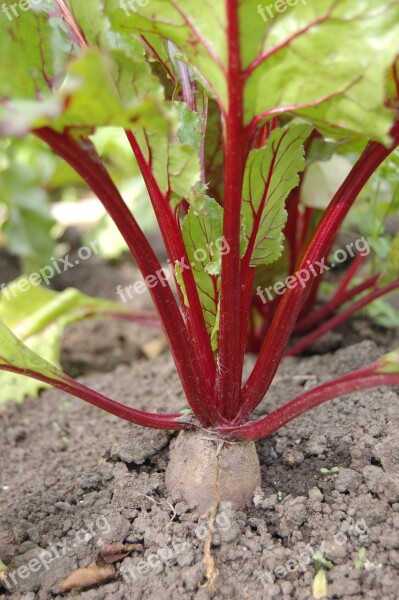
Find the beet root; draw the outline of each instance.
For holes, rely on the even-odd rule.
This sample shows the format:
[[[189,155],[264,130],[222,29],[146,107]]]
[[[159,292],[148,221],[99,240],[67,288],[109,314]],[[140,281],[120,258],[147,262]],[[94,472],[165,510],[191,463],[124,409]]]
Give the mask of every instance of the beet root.
[[[207,511],[220,501],[230,501],[237,509],[241,509],[252,502],[254,491],[261,483],[261,478],[259,461],[254,442],[219,442],[206,438],[206,434],[200,432],[182,431],[171,444],[169,456],[169,462],[166,472],[165,479],[168,493],[180,492],[186,503],[192,508],[197,507],[197,512],[201,514]]]

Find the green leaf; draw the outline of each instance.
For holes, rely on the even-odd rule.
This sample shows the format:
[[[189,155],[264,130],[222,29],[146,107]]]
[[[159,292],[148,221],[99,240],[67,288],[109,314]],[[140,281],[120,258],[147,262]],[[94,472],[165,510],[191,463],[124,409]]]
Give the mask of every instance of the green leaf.
[[[363,309],[362,313],[379,325],[388,329],[390,328],[395,329],[399,328],[399,310],[383,298],[378,298]]]
[[[101,14],[99,0],[93,0],[84,6],[75,2],[69,2],[78,20],[77,25],[67,10],[60,10],[60,4],[48,3],[40,9],[51,14],[31,10],[12,20],[0,19],[0,49],[3,66],[0,76],[0,135],[22,135],[34,128],[49,126],[60,131],[66,128],[83,129],[88,133],[95,127],[111,125],[128,128],[133,124],[151,124],[153,129],[168,130],[169,124],[163,105],[164,95],[160,81],[151,74],[150,68],[144,59],[144,52],[141,45],[133,39],[129,41],[128,54],[108,31],[108,20]],[[79,39],[83,45],[87,40],[94,45],[89,48],[78,48]]]
[[[188,307],[190,306],[185,285],[184,280],[182,273],[182,270],[179,263],[175,263],[175,270],[176,280],[181,290],[181,292],[183,296],[183,301],[185,306]]]
[[[319,550],[314,553],[313,558],[316,564],[317,569],[321,566],[328,569],[332,569],[334,567],[333,563],[324,557],[322,553]]]
[[[383,105],[386,98],[386,73],[399,51],[399,4],[395,1],[365,0],[355,3],[351,0],[315,0],[299,1],[293,8],[286,5],[281,14],[275,13],[275,17],[266,24],[257,13],[258,0],[247,0],[241,3],[242,46],[244,54],[244,67],[254,66],[245,90],[245,114],[247,123],[259,115],[292,111],[304,115],[331,133],[342,136],[337,128],[386,142],[394,115]]]
[[[161,192],[169,201],[174,208],[184,199],[195,207],[199,212],[202,208],[204,203],[204,186],[199,185],[201,174],[199,155],[200,133],[198,116],[187,109],[182,107],[181,103],[172,103],[170,107],[170,115],[177,125],[175,134],[155,131],[150,127],[143,129],[137,129],[133,127],[140,148],[156,180]]]
[[[226,23],[225,4],[221,2],[187,0],[183,3],[178,3],[173,0],[151,0],[147,2],[135,3],[133,11],[125,1],[121,6],[120,0],[105,0],[105,11],[109,18],[113,30],[126,34],[130,33],[139,34],[145,37],[149,34],[158,36],[163,39],[172,41],[181,50],[183,57],[194,67],[198,70],[207,86],[218,99],[222,105],[227,106],[227,85],[225,75],[227,60],[227,49],[225,29]]]
[[[321,127],[340,136],[351,132],[386,142],[394,115],[385,107],[386,93],[386,74],[399,50],[399,7],[396,1],[365,0],[355,5],[352,0],[299,0],[293,7],[282,1],[275,9],[271,19],[266,11],[277,5],[263,6],[256,0],[239,0],[239,27],[242,65],[247,77],[244,83],[245,124],[261,116],[293,111],[305,114]],[[179,49],[184,60],[196,69],[222,110],[227,111],[228,36],[232,35],[227,25],[226,2],[215,3],[186,0],[183,4],[170,0],[151,0],[135,4],[132,10],[126,1],[122,11],[119,0],[106,0],[105,5],[113,29],[125,33],[156,36],[173,42]]]
[[[340,469],[339,467],[335,466],[330,469],[326,467],[324,467],[320,468],[320,472],[323,474],[332,474],[339,473]]]
[[[72,288],[68,289],[61,293],[38,287],[38,276],[34,279],[22,276],[8,285],[2,292],[0,298],[0,366],[4,360],[15,361],[17,366],[23,366],[21,360],[27,360],[27,370],[32,358],[25,349],[22,353],[23,343],[32,351],[40,352],[41,358],[37,357],[31,367],[36,369],[48,361],[54,365],[59,365],[61,335],[67,325],[85,318],[99,316],[108,312],[121,312],[120,304],[91,298]],[[8,372],[0,372],[0,403],[7,400],[22,401],[25,396],[36,396],[38,391],[46,385],[30,378],[22,378],[16,374]],[[12,333],[19,337],[19,341],[16,345]],[[13,332],[8,334],[5,328],[9,328]],[[43,365],[44,372],[49,368]]]
[[[304,158],[303,143],[310,133],[311,129],[307,124],[292,124],[282,129],[275,129],[270,136],[265,147],[251,151],[247,162],[244,179],[242,212],[243,212],[246,246],[246,253],[251,252],[250,265],[257,265],[268,264],[277,260],[282,254],[284,237],[282,232],[287,218],[287,214],[284,207],[285,201],[290,191],[299,184],[299,178],[298,174],[304,167]]]
[[[0,319],[0,367],[15,367],[24,371],[27,375],[31,372],[35,372],[58,381],[62,381],[62,378],[57,369],[23,344],[18,339],[4,323]],[[21,377],[21,375],[9,371],[5,371],[0,374],[1,389],[0,396],[0,403],[10,400],[16,402],[20,402],[27,396],[37,396],[39,390],[48,386],[47,384],[37,381],[32,380],[28,377]]]
[[[301,189],[301,202],[306,206],[324,210],[352,169],[352,163],[345,157],[334,155],[329,160],[321,162],[314,162],[307,168]]]
[[[160,109],[150,105],[149,95],[156,101],[145,85],[146,75],[140,63],[136,37],[140,36],[150,55],[166,66],[172,79],[173,75],[164,42],[170,40],[178,47],[182,59],[187,61],[217,100],[221,109],[227,111],[228,36],[232,35],[227,25],[226,4],[186,0],[184,4],[169,0],[151,0],[129,4],[118,0],[91,0],[85,3],[69,0],[63,8],[61,3],[47,2],[9,21],[4,14],[0,22],[0,49],[3,67],[0,82],[3,100],[0,113],[2,130],[19,135],[32,126],[59,119],[59,128],[65,122],[72,126],[104,124],[119,125],[127,120],[150,122],[150,114],[156,122]],[[355,5],[352,0],[299,0],[295,6],[282,3],[271,19],[261,17],[258,0],[238,1],[242,67],[245,71],[244,86],[245,123],[285,112],[303,114],[335,138],[354,134],[388,143],[394,113],[385,105],[391,94],[392,78],[387,80],[387,74],[399,51],[399,4],[394,0],[363,0]],[[63,102],[62,84],[68,71],[67,84],[73,88],[77,79],[86,85],[91,104],[86,101],[85,95],[75,102],[76,111],[63,121],[60,117],[68,112],[68,102]],[[112,67],[94,59],[74,66],[75,61],[81,61],[78,45],[87,42],[95,51],[106,55]],[[116,100],[110,83],[113,78],[121,97],[120,110],[115,110]],[[132,71],[125,65],[125,58],[130,61]],[[92,93],[94,88],[99,92],[98,100]],[[103,86],[97,83],[104,76]]]
[[[222,121],[220,111],[216,103],[210,99],[208,106],[207,125],[205,139],[205,154],[204,159],[209,195],[222,204],[224,196],[224,164],[223,141],[223,132]]]
[[[40,97],[42,91],[47,90],[51,81],[59,74],[56,70],[56,64],[61,56],[66,61],[66,53],[57,45],[53,45],[53,32],[47,15],[30,10],[19,17],[9,20],[2,13],[0,21],[0,54],[2,58],[2,68],[0,72],[0,89],[2,98],[17,98],[35,100]]]
[[[377,367],[375,370],[376,373],[399,373],[399,347],[397,349],[391,352],[386,354],[380,358],[377,362]]]
[[[189,262],[191,266],[198,291],[207,329],[211,338],[213,349],[217,348],[217,340],[221,266],[222,254],[227,251],[223,238],[222,226],[223,218],[223,208],[212,199],[207,198],[203,214],[198,214],[191,206],[183,224],[182,231]]]
[[[107,57],[95,48],[81,51],[80,56],[70,62],[66,71],[66,77],[61,87],[50,96],[49,90],[43,99],[35,103],[25,100],[5,101],[0,108],[0,133],[4,135],[21,135],[32,129],[47,126],[59,131],[69,128],[79,129],[86,133],[91,133],[93,129],[99,126],[115,126],[129,128],[134,124],[149,125],[154,129],[167,130],[170,126],[162,108],[163,94],[162,88],[156,79],[152,77],[148,65],[143,61],[134,61],[118,50],[111,51]]]
[[[85,0],[85,3],[78,0],[64,0],[66,9],[62,6],[63,2],[56,2],[56,7],[54,7],[54,0],[47,3],[51,5],[51,11],[52,23],[57,16],[61,20],[64,30],[68,31],[68,37],[73,43],[81,33],[86,42],[92,45],[96,45],[100,47],[106,43],[105,41],[109,28],[109,23],[103,11],[103,2],[98,0]],[[73,22],[77,22],[79,31],[77,33],[68,18],[68,10]]]
[[[6,577],[8,569],[6,565],[0,559],[0,583]]]
[[[202,135],[201,120],[199,114],[193,111],[189,110],[185,103],[175,102],[174,105],[176,107],[179,117],[180,127],[178,133],[179,140],[181,144],[185,144],[194,147],[198,152],[200,148]]]
[[[358,554],[358,558],[355,562],[355,569],[360,570],[364,568],[367,551],[368,550],[364,547],[360,547]]]

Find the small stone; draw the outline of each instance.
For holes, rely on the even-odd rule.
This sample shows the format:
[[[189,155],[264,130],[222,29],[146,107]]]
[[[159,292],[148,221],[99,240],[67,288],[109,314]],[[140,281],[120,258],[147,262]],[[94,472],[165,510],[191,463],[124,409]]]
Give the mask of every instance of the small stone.
[[[310,500],[313,500],[321,502],[324,498],[323,494],[318,487],[314,486],[310,491],[309,489],[308,495]]]
[[[294,466],[298,465],[302,463],[304,459],[304,455],[300,450],[294,449],[289,449],[284,452],[283,457],[283,463],[287,466]]]

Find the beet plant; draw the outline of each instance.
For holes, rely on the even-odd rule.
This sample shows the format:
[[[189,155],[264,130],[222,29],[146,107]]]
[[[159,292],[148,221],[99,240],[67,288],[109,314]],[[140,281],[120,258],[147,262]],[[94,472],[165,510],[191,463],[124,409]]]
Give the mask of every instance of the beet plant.
[[[147,413],[121,404],[70,378],[24,345],[4,324],[0,325],[0,369],[32,377],[68,392],[104,410],[141,426],[180,431],[165,478],[170,491],[178,489],[190,503],[206,509],[219,499],[228,499],[243,507],[261,480],[254,442],[277,431],[294,418],[331,399],[365,388],[399,384],[399,351],[393,351],[373,363],[300,394],[261,419],[251,420],[251,415],[266,395],[285,352],[297,353],[322,334],[374,300],[398,288],[399,243],[394,239],[383,268],[359,280],[365,254],[356,255],[332,296],[322,307],[315,308],[322,278],[342,224],[367,183],[391,160],[394,179],[399,139],[399,5],[397,0],[310,0],[300,3],[277,3],[275,15],[266,22],[260,13],[258,0],[226,0],[215,2],[160,0],[132,3],[115,0],[56,0],[37,3],[22,11],[3,10],[0,21],[0,131],[3,136],[22,137],[32,133],[75,169],[104,206],[121,233],[146,282],[169,344],[190,409],[174,414]],[[97,128],[112,126],[124,131],[144,180],[175,277],[176,294],[152,248],[114,182],[91,137]],[[357,157],[322,207],[305,202],[304,182],[308,165],[346,151]],[[244,380],[243,367],[246,351],[255,351],[258,357],[248,378]],[[289,347],[291,337],[310,333],[298,346]],[[274,284],[274,298],[265,301],[264,290]],[[394,195],[385,202],[393,212],[398,201]],[[323,194],[310,179],[314,197]]]

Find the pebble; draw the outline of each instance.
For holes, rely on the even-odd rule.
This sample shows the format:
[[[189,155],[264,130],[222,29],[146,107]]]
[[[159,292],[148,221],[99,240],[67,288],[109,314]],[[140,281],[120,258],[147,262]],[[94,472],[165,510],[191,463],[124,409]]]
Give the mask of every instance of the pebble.
[[[290,449],[285,451],[282,458],[283,458],[283,463],[287,466],[294,466],[298,465],[302,463],[304,459],[304,455],[300,450],[294,449]]]

